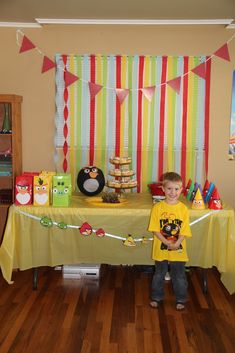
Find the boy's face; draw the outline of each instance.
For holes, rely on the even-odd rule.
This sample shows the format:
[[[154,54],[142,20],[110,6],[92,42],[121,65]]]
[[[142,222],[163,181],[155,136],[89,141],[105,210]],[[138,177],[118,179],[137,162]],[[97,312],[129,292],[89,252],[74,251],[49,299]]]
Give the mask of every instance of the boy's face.
[[[180,182],[176,182],[168,181],[164,184],[163,189],[165,193],[166,200],[167,202],[172,204],[176,203],[182,191],[182,183]]]

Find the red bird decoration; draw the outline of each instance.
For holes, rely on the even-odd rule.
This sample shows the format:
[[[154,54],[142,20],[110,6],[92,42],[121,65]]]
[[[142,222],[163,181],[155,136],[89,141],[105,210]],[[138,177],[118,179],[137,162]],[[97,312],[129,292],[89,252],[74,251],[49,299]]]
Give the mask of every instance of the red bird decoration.
[[[83,223],[79,229],[79,230],[82,235],[89,236],[92,234],[92,228],[90,224],[86,222],[84,223]]]

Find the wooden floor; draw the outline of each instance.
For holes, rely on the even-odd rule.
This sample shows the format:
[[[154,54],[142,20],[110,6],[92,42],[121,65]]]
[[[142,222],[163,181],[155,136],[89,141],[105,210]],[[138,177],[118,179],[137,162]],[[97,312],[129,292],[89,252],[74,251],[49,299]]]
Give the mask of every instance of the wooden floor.
[[[114,266],[102,265],[100,279],[94,280],[90,278],[79,280],[63,279],[61,271],[50,268],[41,268],[39,272],[39,279],[38,290],[32,290],[32,270],[14,272],[13,278],[15,281],[13,285],[8,285],[0,276],[0,353],[131,353],[235,353],[235,295],[230,296],[219,281],[219,275],[215,269],[209,270],[208,275],[209,294],[203,295],[201,288],[201,272],[192,268],[188,274],[189,284],[189,301],[185,312],[176,312],[174,305],[174,298],[172,293],[171,282],[166,282],[166,298],[163,306],[157,310],[149,307],[149,297],[152,274],[134,266]]]

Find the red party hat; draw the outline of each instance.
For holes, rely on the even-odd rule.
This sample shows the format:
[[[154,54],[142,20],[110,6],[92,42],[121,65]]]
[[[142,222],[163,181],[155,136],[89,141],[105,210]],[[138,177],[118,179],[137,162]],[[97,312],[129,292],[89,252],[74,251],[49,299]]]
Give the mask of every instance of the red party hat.
[[[209,209],[213,209],[217,210],[222,209],[222,205],[218,191],[216,187],[215,187],[213,191],[210,199],[208,203],[208,207]]]

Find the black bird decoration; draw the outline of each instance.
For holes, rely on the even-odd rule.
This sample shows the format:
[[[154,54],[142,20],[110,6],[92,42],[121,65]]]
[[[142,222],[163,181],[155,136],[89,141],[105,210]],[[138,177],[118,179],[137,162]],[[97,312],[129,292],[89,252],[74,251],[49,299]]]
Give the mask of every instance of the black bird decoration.
[[[77,185],[80,191],[84,194],[88,196],[93,196],[99,194],[103,189],[105,185],[105,180],[103,172],[98,168],[95,166],[86,166],[79,171],[77,178]]]

